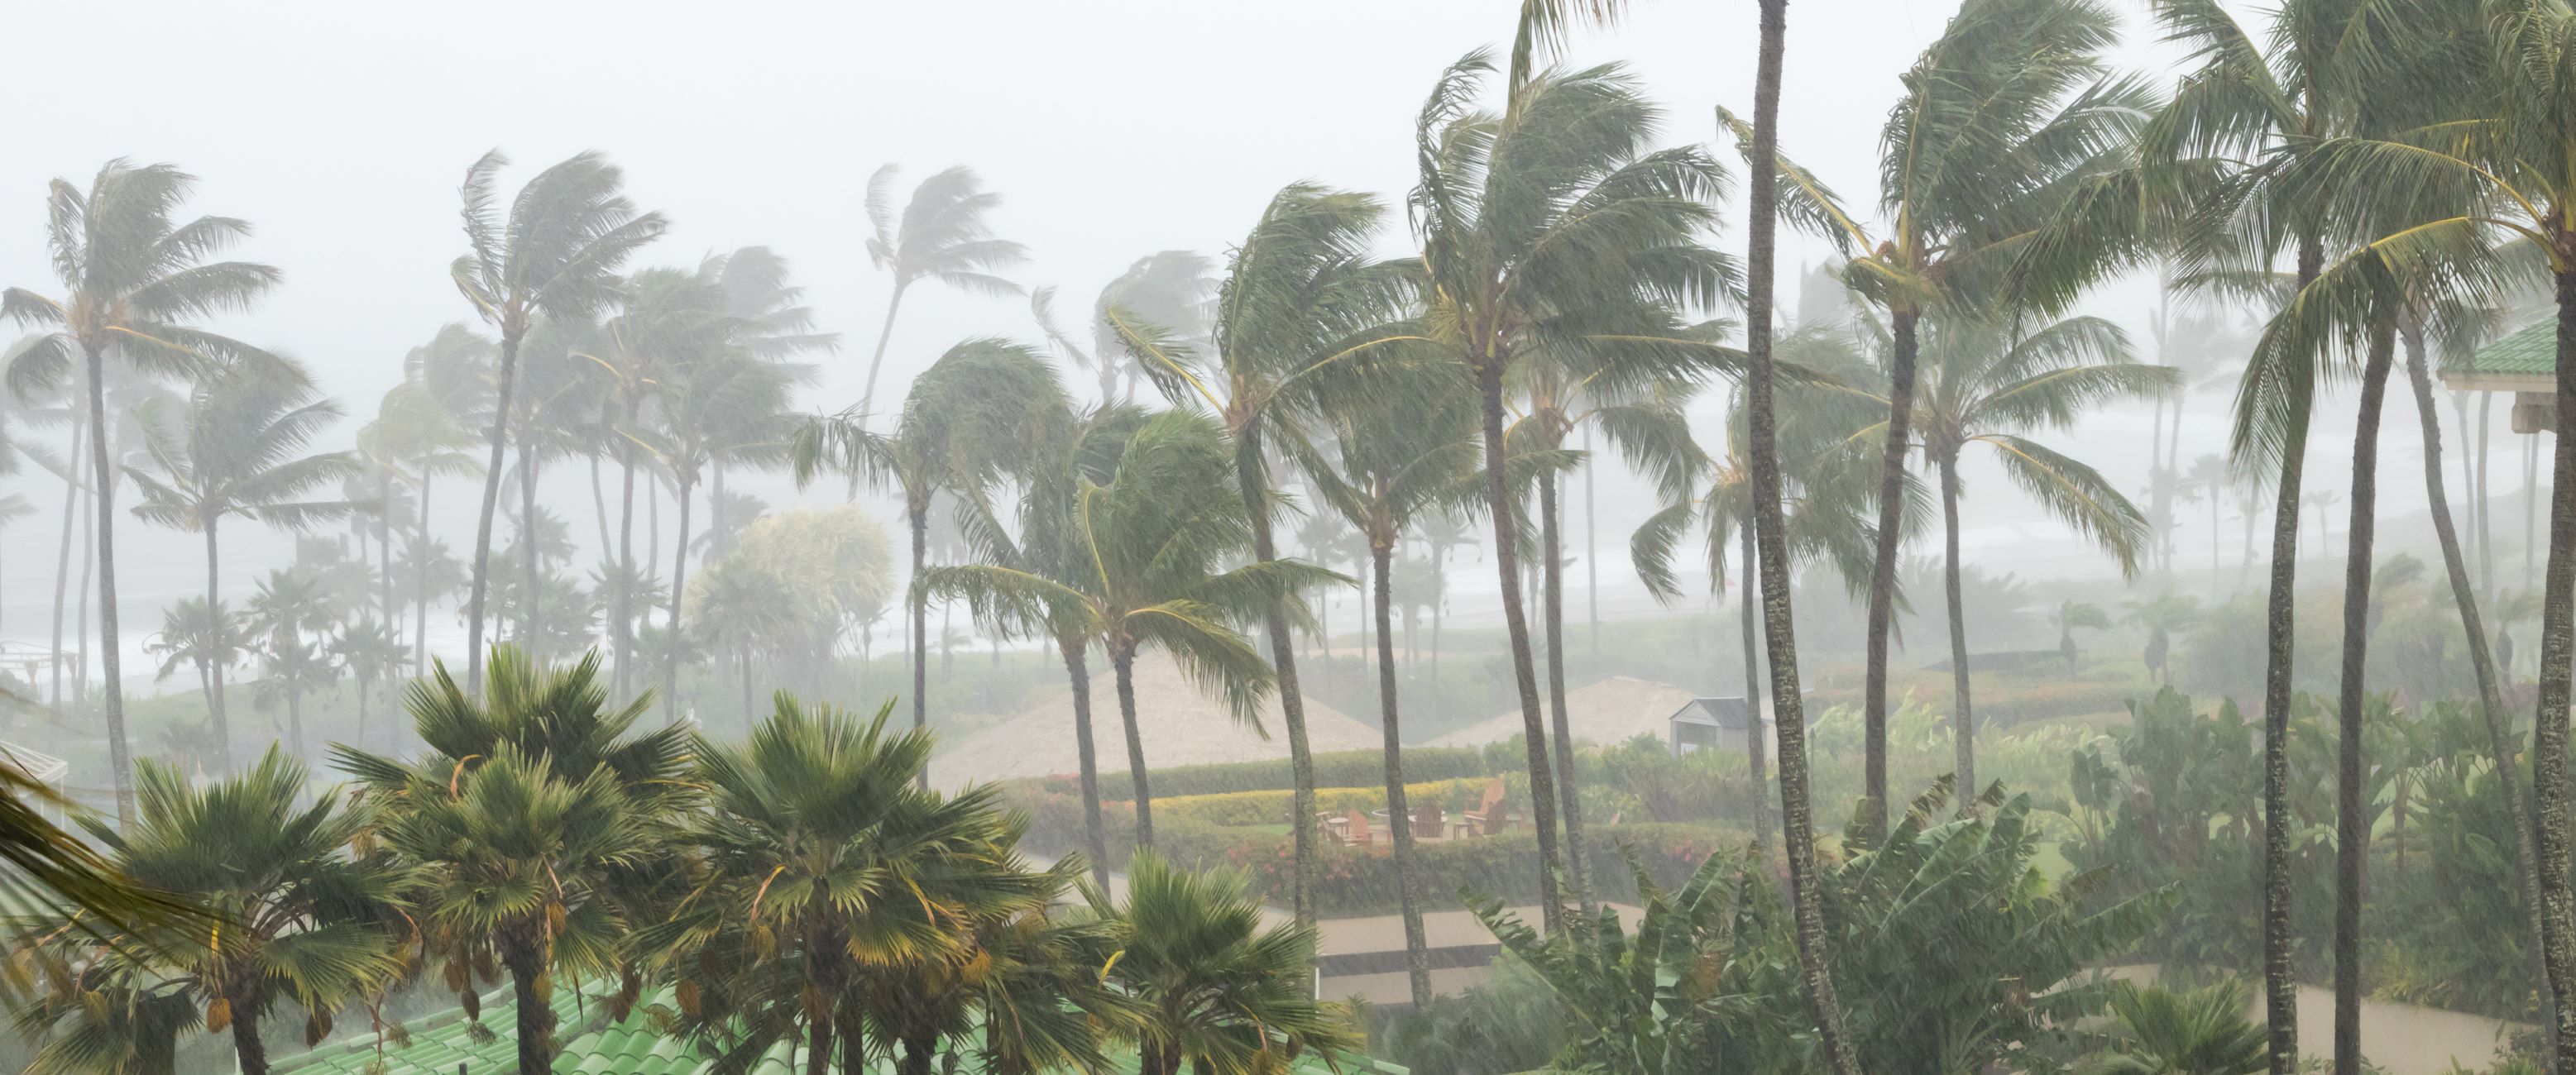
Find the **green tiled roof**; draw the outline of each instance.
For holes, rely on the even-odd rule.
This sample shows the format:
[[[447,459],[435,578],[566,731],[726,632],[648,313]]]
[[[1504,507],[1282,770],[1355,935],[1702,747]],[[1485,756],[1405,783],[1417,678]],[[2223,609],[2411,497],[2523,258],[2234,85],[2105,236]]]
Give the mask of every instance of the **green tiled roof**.
[[[408,1045],[383,1047],[383,1075],[455,1075],[462,1063],[468,1075],[509,1075],[515,1070],[514,1001],[506,989],[483,1000],[480,1034],[458,1007],[412,1021]],[[655,1028],[648,1006],[671,1003],[667,988],[649,997],[622,1021],[576,1037],[553,1063],[556,1075],[698,1075],[711,1065],[688,1039]],[[378,1036],[369,1032],[272,1063],[276,1075],[367,1075],[377,1060]],[[755,1062],[751,1075],[796,1075],[802,1071],[803,1047],[781,1044]],[[576,1028],[597,1011],[594,997],[586,1013],[574,989],[558,989],[555,1004],[558,1027]],[[1352,1054],[1338,1058],[1340,1075],[1408,1075],[1404,1068]],[[1293,1064],[1290,1075],[1333,1075],[1335,1065],[1311,1053]],[[1120,1072],[1131,1075],[1139,1069],[1131,1049],[1110,1053]],[[891,1063],[872,1064],[881,1075],[891,1074]],[[971,1058],[960,1070],[981,1075]]]
[[[2446,363],[2444,373],[2480,373],[2554,375],[2555,370],[2556,320],[2553,316],[2502,337],[2482,348],[2466,363]]]

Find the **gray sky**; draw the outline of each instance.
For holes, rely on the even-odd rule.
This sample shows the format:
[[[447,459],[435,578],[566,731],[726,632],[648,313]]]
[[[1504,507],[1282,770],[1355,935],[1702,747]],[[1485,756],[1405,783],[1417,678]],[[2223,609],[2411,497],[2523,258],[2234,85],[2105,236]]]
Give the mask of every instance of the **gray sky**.
[[[125,1],[28,6],[17,19],[23,42],[85,43],[15,49],[13,77],[50,122],[19,125],[0,164],[0,279],[55,290],[45,271],[40,198],[50,177],[85,178],[109,157],[176,162],[204,179],[190,210],[247,217],[258,232],[237,254],[282,266],[287,282],[258,310],[223,327],[301,357],[354,415],[337,444],[397,379],[404,350],[469,312],[444,275],[460,248],[455,183],[477,154],[498,145],[518,161],[506,182],[581,149],[601,148],[626,168],[633,199],[672,217],[675,228],[640,264],[686,263],[709,251],[765,243],[791,257],[824,326],[848,341],[805,405],[838,407],[854,399],[888,288],[864,256],[863,180],[880,162],[902,161],[912,179],[953,163],[972,164],[1006,200],[994,227],[1035,252],[1015,280],[1060,285],[1075,308],[1137,255],[1168,247],[1220,252],[1279,185],[1304,178],[1400,196],[1412,180],[1412,115],[1443,64],[1510,33],[1508,0],[1097,0],[1087,3],[981,0],[943,4],[581,2],[365,4]],[[1873,200],[1875,138],[1904,66],[1939,29],[1951,5],[1880,0],[1802,0],[1792,8],[1783,146],[1861,205]],[[1706,140],[1711,102],[1750,107],[1754,7],[1750,0],[1644,0],[1624,27],[1581,41],[1575,60],[1627,59],[1669,109],[1673,141]],[[1024,304],[922,287],[909,295],[886,371],[895,384],[963,335],[1033,335]],[[50,578],[55,519],[51,507],[8,533],[4,634],[32,636]],[[128,524],[134,615],[195,584],[195,546]],[[2104,469],[2143,483],[2144,407],[2090,421],[2078,448],[2102,448]],[[2057,529],[2001,506],[1976,518],[1972,546],[2016,549]],[[1604,479],[1604,543],[1650,508],[1631,484]],[[2098,570],[2101,562],[2045,539],[2015,564],[2026,572]],[[2133,284],[2100,301],[2097,311],[2136,325],[2149,296]],[[22,475],[15,486],[42,505],[59,502],[51,480]],[[2411,444],[2387,452],[2391,475],[2414,474]],[[242,577],[266,557],[243,526]],[[1784,257],[1784,276],[1822,251],[1808,245]],[[2391,510],[2421,505],[2394,481]],[[1741,251],[1734,213],[1721,244]],[[2391,428],[2412,431],[2411,412],[2396,410]],[[1987,497],[2018,501],[1996,478]],[[2519,474],[2499,444],[2498,473]],[[2220,433],[2211,410],[2195,436]]]

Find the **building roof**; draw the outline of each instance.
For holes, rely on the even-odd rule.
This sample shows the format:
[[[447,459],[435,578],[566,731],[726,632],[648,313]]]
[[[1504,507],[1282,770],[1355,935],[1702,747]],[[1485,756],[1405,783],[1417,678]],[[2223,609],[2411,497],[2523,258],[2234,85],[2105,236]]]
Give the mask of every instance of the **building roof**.
[[[1749,724],[1751,707],[1743,696],[1694,698],[1670,715],[1671,721],[1711,725],[1724,729],[1745,729]],[[1763,716],[1765,723],[1770,723],[1771,715],[1766,711]]]
[[[2479,349],[2465,362],[2446,362],[2442,371],[2447,381],[2454,374],[2553,375],[2555,370],[2556,342],[2556,318],[2544,319],[2502,337]]]
[[[382,1043],[382,1068],[377,1069],[379,1036],[368,1032],[272,1062],[275,1075],[371,1075],[507,1075],[515,1070],[514,1001],[506,988],[483,1000],[480,1023],[466,1019],[460,1007],[412,1021],[407,1044]],[[637,1006],[624,1020],[577,1035],[557,1057],[552,1070],[559,1075],[702,1075],[713,1066],[686,1037],[659,1029],[652,1007],[671,1003],[667,987]],[[1408,1075],[1405,1068],[1355,1054],[1332,1058],[1307,1053],[1289,1066],[1290,1075]],[[559,1028],[579,1028],[598,1013],[599,998],[579,998],[577,989],[557,989],[554,1003]],[[748,1067],[749,1075],[798,1075],[804,1070],[802,1045],[780,1044]],[[1140,1067],[1131,1049],[1110,1054],[1113,1070],[1131,1075]],[[870,1061],[871,1073],[890,1075],[894,1066],[890,1060]],[[968,1075],[980,1075],[980,1068],[969,1055],[959,1069]]]

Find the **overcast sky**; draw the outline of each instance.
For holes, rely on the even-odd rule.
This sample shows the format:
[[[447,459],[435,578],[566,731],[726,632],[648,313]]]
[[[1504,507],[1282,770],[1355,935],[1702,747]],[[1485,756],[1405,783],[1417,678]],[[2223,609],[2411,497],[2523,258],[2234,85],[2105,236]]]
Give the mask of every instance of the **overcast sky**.
[[[379,4],[120,1],[30,5],[16,13],[12,79],[30,106],[0,157],[0,279],[53,291],[42,243],[42,185],[57,175],[83,182],[108,157],[175,162],[203,178],[191,211],[247,217],[258,230],[237,254],[281,266],[286,282],[257,310],[223,327],[302,358],[353,414],[337,445],[399,377],[403,352],[469,311],[445,275],[461,248],[455,187],[467,164],[495,145],[518,161],[505,183],[581,149],[602,149],[625,167],[632,198],[675,224],[640,264],[689,263],[705,252],[763,243],[789,256],[824,326],[849,340],[803,405],[838,407],[854,399],[889,287],[864,254],[863,181],[878,164],[900,161],[913,179],[954,163],[972,164],[1005,199],[993,226],[1034,251],[1014,280],[1061,286],[1075,309],[1137,255],[1171,247],[1220,253],[1277,187],[1302,178],[1400,196],[1412,180],[1412,116],[1442,65],[1510,33],[1509,0],[969,0],[942,4],[578,2]],[[1862,205],[1874,200],[1876,134],[1904,66],[1939,30],[1951,4],[1884,0],[1801,0],[1792,9],[1782,146]],[[1575,61],[1627,60],[1668,108],[1673,142],[1708,139],[1711,103],[1750,109],[1755,12],[1752,0],[1643,0],[1624,27],[1580,41]],[[923,287],[908,295],[886,372],[893,384],[967,334],[1033,335],[1024,304]],[[50,588],[58,484],[32,474],[13,481],[46,511],[8,531],[3,634],[32,637]],[[2014,568],[2040,573],[2101,570],[1988,481],[1970,544],[2016,551]],[[155,609],[203,570],[191,546],[128,524],[130,610]],[[2070,443],[2131,485],[2143,485],[2146,409],[2103,415]],[[1604,478],[1604,544],[1647,510],[1632,486]],[[2095,310],[2136,326],[2151,296],[2134,282],[2100,299]],[[2218,446],[2216,411],[2198,417],[2185,459]],[[2386,453],[2391,475],[2414,475],[2414,448],[2401,442]],[[1785,278],[1822,251],[1805,245],[1784,258]],[[2421,506],[2394,480],[2390,510]],[[1740,253],[1739,211],[1719,242]],[[2123,59],[2154,65],[2156,50],[2139,43]],[[251,538],[241,573],[267,567]],[[2518,473],[2500,437],[2498,474]],[[2318,428],[2349,436],[2349,420],[2323,419]]]

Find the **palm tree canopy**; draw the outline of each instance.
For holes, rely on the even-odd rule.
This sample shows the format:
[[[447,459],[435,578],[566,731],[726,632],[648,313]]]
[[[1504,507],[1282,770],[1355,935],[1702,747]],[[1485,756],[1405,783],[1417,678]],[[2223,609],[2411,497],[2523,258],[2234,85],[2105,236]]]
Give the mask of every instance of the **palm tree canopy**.
[[[157,408],[146,409],[146,450],[158,473],[135,467],[125,468],[144,498],[133,510],[139,518],[178,529],[200,531],[227,514],[297,530],[369,507],[367,503],[342,498],[316,499],[313,494],[362,471],[356,454],[344,451],[299,455],[316,435],[343,416],[336,402],[318,397],[300,368],[264,366],[230,366],[200,376],[179,415],[165,415]]]
[[[622,171],[596,151],[583,152],[543,170],[529,180],[504,209],[495,181],[509,159],[495,149],[471,165],[461,189],[469,251],[451,265],[451,278],[484,319],[512,339],[525,332],[537,316],[580,318],[599,312],[617,297],[616,272],[635,252],[664,233],[667,223],[659,213],[639,212],[622,192]]]
[[[982,189],[979,177],[966,165],[951,166],[919,183],[898,217],[892,205],[892,189],[900,169],[889,163],[872,174],[867,184],[865,206],[874,233],[866,245],[873,264],[893,271],[898,290],[924,278],[934,279],[965,290],[994,295],[1018,295],[1021,287],[994,274],[1026,260],[1026,248],[1020,243],[993,238],[984,216],[1001,203],[999,194]]]

